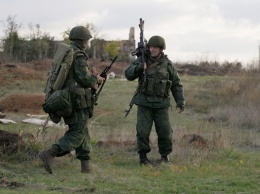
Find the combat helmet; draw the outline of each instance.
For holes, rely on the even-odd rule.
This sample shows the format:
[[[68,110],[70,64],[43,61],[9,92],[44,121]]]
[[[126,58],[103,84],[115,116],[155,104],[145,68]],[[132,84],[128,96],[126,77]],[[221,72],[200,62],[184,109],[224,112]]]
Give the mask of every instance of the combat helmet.
[[[90,40],[88,39],[92,38],[90,31],[85,27],[83,26],[77,26],[73,28],[72,28],[69,35],[69,39],[72,40]]]
[[[166,49],[166,46],[164,38],[163,38],[160,36],[152,36],[149,40],[147,46],[152,46],[159,47],[165,49]]]

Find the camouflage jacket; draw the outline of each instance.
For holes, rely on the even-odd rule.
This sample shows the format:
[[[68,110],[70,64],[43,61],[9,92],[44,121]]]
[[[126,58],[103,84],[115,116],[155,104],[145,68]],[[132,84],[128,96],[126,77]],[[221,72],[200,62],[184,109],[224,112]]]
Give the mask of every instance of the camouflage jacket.
[[[137,105],[140,105],[155,108],[165,108],[170,106],[170,96],[168,95],[162,96],[158,96],[150,95],[149,93],[145,92],[140,92],[140,87],[143,83],[144,85],[142,73],[143,75],[143,69],[139,67],[140,62],[141,58],[139,57],[129,65],[129,66],[125,71],[125,77],[130,81],[132,81],[138,78],[138,86],[136,94],[133,99],[133,103]],[[167,68],[166,72],[168,72],[167,78],[171,83],[169,90],[170,90],[175,101],[178,107],[179,106],[184,106],[185,102],[184,97],[183,86],[180,81],[180,79],[177,72],[172,63],[167,57],[166,55],[162,54],[160,58],[156,60],[151,57],[147,57],[147,58],[146,62],[147,66],[146,72],[148,72],[150,67],[151,68],[155,65],[159,67],[166,63],[165,68]],[[145,81],[148,82],[148,80]],[[143,85],[142,88],[144,88]]]
[[[64,88],[70,91],[72,106],[73,107],[72,114],[68,117],[64,117],[64,120],[66,124],[72,124],[77,122],[76,114],[76,110],[86,108],[87,104],[88,104],[88,108],[89,107],[93,105],[89,105],[86,98],[90,98],[90,96],[87,97],[85,92],[89,92],[89,95],[91,95],[91,89],[94,85],[98,83],[98,80],[96,76],[92,75],[89,67],[87,54],[78,47],[75,44],[71,43],[71,46],[76,54],[75,53],[74,59],[67,78],[64,85]],[[77,91],[83,91],[82,97],[79,97],[84,101],[85,99],[85,102],[79,102],[79,101],[77,97],[78,96]],[[75,52],[77,51],[81,50],[80,51],[82,52]]]

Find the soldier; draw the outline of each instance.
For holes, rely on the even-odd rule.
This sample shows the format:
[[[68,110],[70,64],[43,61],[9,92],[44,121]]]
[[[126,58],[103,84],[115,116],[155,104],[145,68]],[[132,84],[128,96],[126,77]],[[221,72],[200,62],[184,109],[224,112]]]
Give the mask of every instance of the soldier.
[[[75,53],[73,61],[67,77],[64,84],[62,90],[69,90],[72,106],[72,113],[68,116],[63,116],[64,121],[68,125],[69,129],[65,132],[64,136],[59,139],[57,143],[53,144],[52,147],[39,153],[39,156],[42,161],[47,172],[52,173],[51,163],[54,157],[58,157],[63,156],[69,153],[74,149],[76,153],[76,158],[81,161],[81,173],[87,173],[91,171],[89,163],[90,158],[89,154],[91,148],[89,132],[87,127],[87,123],[88,119],[92,116],[93,110],[93,104],[91,104],[91,88],[97,85],[102,83],[104,79],[99,75],[91,73],[88,62],[88,57],[85,51],[88,41],[92,37],[89,30],[83,26],[75,26],[70,32],[69,38],[71,42],[70,45]]]
[[[157,135],[158,135],[158,142],[159,152],[161,156],[160,162],[168,163],[169,161],[168,155],[172,152],[172,131],[169,120],[168,110],[170,106],[170,90],[179,109],[179,112],[183,112],[185,103],[183,92],[183,87],[177,72],[172,63],[163,52],[166,47],[164,38],[157,36],[152,36],[149,40],[147,45],[148,49],[146,53],[144,66],[140,62],[142,57],[139,57],[134,61],[130,65],[125,71],[126,78],[130,81],[134,80],[138,77],[138,85],[135,96],[133,98],[133,104],[138,105],[137,116],[137,126],[136,124],[138,150],[140,161],[140,165],[145,165],[152,166],[155,164],[147,158],[147,154],[151,151],[149,144],[149,138],[154,121]]]

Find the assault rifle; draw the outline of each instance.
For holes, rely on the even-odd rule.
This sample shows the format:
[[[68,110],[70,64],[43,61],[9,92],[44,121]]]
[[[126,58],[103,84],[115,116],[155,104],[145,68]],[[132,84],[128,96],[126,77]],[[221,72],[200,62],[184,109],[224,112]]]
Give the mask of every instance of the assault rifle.
[[[145,61],[145,55],[147,54],[148,50],[147,45],[147,41],[144,37],[144,19],[143,21],[141,17],[140,20],[139,26],[140,30],[140,41],[138,43],[137,48],[130,54],[133,56],[141,57],[140,63],[141,67],[143,67],[142,79],[142,83],[145,84],[146,80],[146,75],[145,71],[147,67]],[[125,110],[125,118],[128,115],[133,105],[133,100],[135,96],[136,95],[136,91],[134,95],[134,96],[133,96],[129,105],[129,109],[127,110]]]
[[[125,110],[125,119],[127,117],[130,112],[130,111],[132,108],[133,104],[133,100],[135,96],[137,93],[137,91],[135,91],[135,93],[131,100],[129,104],[129,109],[127,110]]]
[[[145,56],[148,50],[147,47],[147,41],[144,37],[144,19],[143,21],[141,17],[140,20],[140,25],[139,23],[140,32],[140,41],[139,41],[136,49],[130,54],[133,56],[137,56],[137,57],[141,56],[141,62],[140,60],[141,66],[142,67],[144,68],[142,76],[143,82],[146,82],[146,75],[145,70],[147,67],[145,61]]]
[[[92,92],[94,99],[94,104],[97,105],[97,101],[100,93],[102,90],[105,83],[107,79],[107,73],[110,69],[116,60],[118,56],[117,54],[113,59],[109,59],[111,60],[111,64],[109,66],[105,67],[105,68],[100,75],[101,77],[105,78],[103,82],[101,83],[103,84],[98,84],[98,86],[99,90],[97,91],[93,88],[92,87]]]

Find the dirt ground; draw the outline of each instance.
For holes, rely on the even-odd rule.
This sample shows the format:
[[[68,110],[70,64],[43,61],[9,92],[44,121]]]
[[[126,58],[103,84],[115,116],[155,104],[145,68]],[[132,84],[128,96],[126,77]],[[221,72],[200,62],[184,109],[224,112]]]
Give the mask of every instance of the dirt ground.
[[[42,109],[42,105],[44,102],[44,95],[24,94],[15,94],[17,95],[13,95],[9,96],[1,101],[0,104],[0,112],[18,112],[30,114],[40,114],[44,113]]]
[[[46,61],[26,63],[17,64],[9,63],[5,64],[1,63],[0,66],[0,80],[1,86],[11,87],[15,84],[13,80],[19,81],[30,80],[45,80],[51,64],[51,60],[44,60]],[[44,95],[24,94],[16,94],[5,97],[7,98],[0,100],[0,112],[17,112],[22,113],[39,114],[43,113],[42,109],[42,105],[44,101]]]
[[[12,86],[13,82],[13,80],[22,80],[20,81],[27,80],[43,80],[46,78],[46,74],[49,70],[51,65],[51,60],[43,60],[45,61],[37,62],[23,63],[19,64],[11,63],[5,63],[7,64],[1,63],[0,66],[0,80],[1,86]]]
[[[30,81],[37,80],[43,80],[43,81],[47,79],[47,74],[51,68],[51,64],[52,60],[48,58],[48,60],[39,61],[27,63],[22,63],[18,64],[12,63],[0,63],[0,82],[1,86],[13,87],[14,80],[19,81],[32,80]],[[44,95],[26,94],[16,94],[5,97],[7,98],[0,100],[0,112],[14,112],[36,114],[40,114],[44,113],[42,109],[42,105],[44,101]],[[106,66],[110,65],[110,61],[102,62],[96,60],[90,59],[89,63],[91,67],[95,66],[98,72],[102,72],[102,71]],[[120,62],[115,62],[110,71],[109,72],[113,71],[117,75],[122,75],[124,70],[128,64]]]

